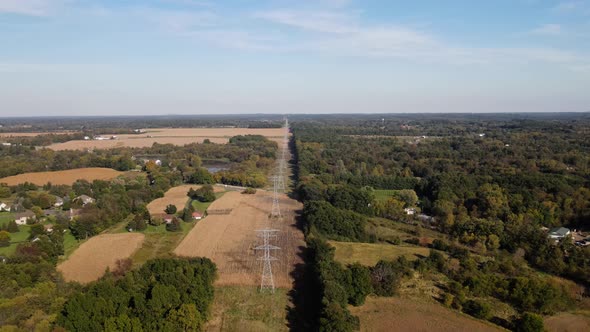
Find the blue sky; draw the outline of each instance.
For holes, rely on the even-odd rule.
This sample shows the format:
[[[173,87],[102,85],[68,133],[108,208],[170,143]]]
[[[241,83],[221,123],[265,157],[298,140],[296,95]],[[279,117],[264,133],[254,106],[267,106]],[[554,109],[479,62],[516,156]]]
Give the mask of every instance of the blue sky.
[[[223,1],[191,0],[0,0],[0,116],[71,115],[253,113],[509,112],[590,111],[590,0],[553,1],[545,0],[444,1],[350,0],[245,0]]]

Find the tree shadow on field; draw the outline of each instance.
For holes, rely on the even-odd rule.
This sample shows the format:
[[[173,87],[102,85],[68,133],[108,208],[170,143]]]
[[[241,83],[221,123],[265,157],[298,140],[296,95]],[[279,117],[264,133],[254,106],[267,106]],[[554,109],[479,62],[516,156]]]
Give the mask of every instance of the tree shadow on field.
[[[290,275],[293,279],[293,286],[291,290],[288,294],[291,304],[286,308],[287,312],[288,325],[291,331],[316,331],[315,323],[320,310],[319,306],[321,301],[317,277],[313,270],[312,264],[307,264],[313,258],[309,249],[304,246],[299,246],[297,254],[303,262],[296,265]],[[302,219],[300,213],[297,213],[296,220],[296,227],[302,230]]]

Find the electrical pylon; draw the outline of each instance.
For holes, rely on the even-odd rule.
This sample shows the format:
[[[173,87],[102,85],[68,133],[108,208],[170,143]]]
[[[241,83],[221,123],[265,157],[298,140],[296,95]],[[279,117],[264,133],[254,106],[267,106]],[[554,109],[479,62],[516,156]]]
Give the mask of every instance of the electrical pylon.
[[[281,215],[279,203],[278,186],[278,176],[273,176],[273,197],[271,213],[271,218],[275,218],[279,219],[282,217]]]
[[[270,250],[278,250],[281,248],[270,244],[270,237],[277,237],[276,233],[279,231],[275,229],[262,229],[262,230],[256,230],[258,237],[263,238],[263,245],[255,247],[256,250],[263,250],[263,256],[257,259],[263,261],[263,268],[262,272],[260,288],[260,292],[269,291],[274,294],[275,289],[274,280],[272,270],[272,261],[277,261],[278,259],[270,255]]]

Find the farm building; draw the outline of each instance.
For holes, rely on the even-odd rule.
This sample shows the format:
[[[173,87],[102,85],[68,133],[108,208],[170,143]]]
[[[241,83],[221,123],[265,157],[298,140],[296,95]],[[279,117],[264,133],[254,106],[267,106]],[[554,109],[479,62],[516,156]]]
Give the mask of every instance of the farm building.
[[[554,228],[549,231],[548,236],[550,239],[559,240],[564,238],[572,232],[567,228],[561,227],[557,227],[559,228]]]
[[[192,213],[192,218],[195,220],[201,220],[203,217],[203,213],[199,212],[200,211],[196,211]]]
[[[28,210],[23,212],[17,213],[15,215],[15,221],[17,225],[25,225],[29,219],[31,219],[35,217],[35,215],[32,211],[28,211]]]

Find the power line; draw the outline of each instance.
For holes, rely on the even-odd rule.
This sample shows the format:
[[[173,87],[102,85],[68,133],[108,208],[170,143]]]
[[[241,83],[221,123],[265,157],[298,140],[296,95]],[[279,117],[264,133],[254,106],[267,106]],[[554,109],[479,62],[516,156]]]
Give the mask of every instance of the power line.
[[[260,290],[261,292],[270,291],[270,293],[274,293],[275,289],[273,274],[272,269],[272,261],[278,261],[278,259],[270,255],[270,250],[280,250],[280,247],[275,246],[270,244],[270,238],[272,237],[276,238],[277,237],[276,233],[280,230],[272,229],[263,229],[255,231],[259,234],[256,234],[263,239],[263,245],[255,247],[256,250],[263,250],[263,256],[257,259],[263,261],[263,267],[261,279]]]

